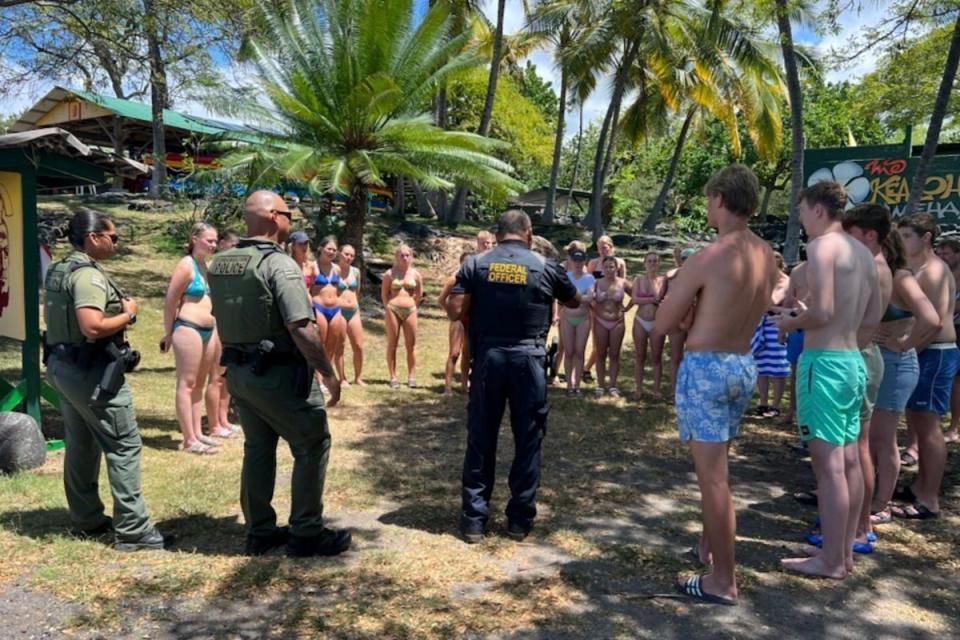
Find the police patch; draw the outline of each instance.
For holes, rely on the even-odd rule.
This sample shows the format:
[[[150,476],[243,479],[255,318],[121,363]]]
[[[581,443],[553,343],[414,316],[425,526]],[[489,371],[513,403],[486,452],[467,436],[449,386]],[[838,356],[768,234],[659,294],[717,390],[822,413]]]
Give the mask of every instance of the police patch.
[[[303,275],[302,271],[298,270],[284,269],[283,274],[284,278],[288,280],[298,280],[298,281],[303,279]]]
[[[491,283],[499,283],[519,285],[526,285],[528,278],[527,268],[523,265],[510,263],[500,263],[494,262],[489,265],[489,269],[487,277],[487,281]]]
[[[251,257],[248,255],[230,255],[228,256],[219,256],[214,258],[208,269],[208,273],[213,275],[230,276],[239,276],[244,274]]]

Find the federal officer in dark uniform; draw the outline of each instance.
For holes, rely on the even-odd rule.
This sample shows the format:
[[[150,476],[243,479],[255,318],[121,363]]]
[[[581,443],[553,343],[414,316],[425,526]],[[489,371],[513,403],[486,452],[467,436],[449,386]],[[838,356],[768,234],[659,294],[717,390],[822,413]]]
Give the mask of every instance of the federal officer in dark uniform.
[[[236,247],[217,254],[208,270],[213,309],[222,343],[228,390],[236,402],[245,436],[241,486],[241,505],[247,525],[246,554],[261,555],[275,547],[286,545],[288,556],[337,555],[350,547],[350,531],[329,529],[324,525],[322,496],[330,447],[326,408],[337,403],[341,387],[317,333],[313,311],[300,268],[280,247],[289,235],[291,212],[281,197],[270,191],[257,191],[248,198],[244,211],[248,237],[241,239]],[[272,501],[276,478],[276,450],[280,437],[287,441],[294,459],[289,527],[278,527]],[[313,370],[319,371],[331,396],[327,404]]]
[[[138,364],[140,356],[125,343],[125,330],[137,320],[137,303],[125,294],[97,262],[112,256],[119,236],[113,223],[104,215],[90,210],[77,213],[70,221],[68,236],[74,251],[49,269],[44,283],[46,331],[44,345],[47,378],[59,394],[65,434],[64,482],[70,516],[81,536],[94,537],[113,532],[116,549],[123,551],[163,549],[173,538],[163,536],[151,523],[142,498],[140,465],[142,442],[133,408],[130,388],[123,376]],[[113,518],[107,517],[97,489],[101,457],[106,458],[108,480],[113,498]]]
[[[494,249],[468,257],[457,276],[457,285],[463,292],[461,316],[469,318],[472,368],[468,415],[468,439],[462,479],[462,511],[460,529],[465,541],[471,543],[481,542],[489,515],[489,501],[493,490],[497,439],[506,404],[510,406],[511,424],[517,451],[509,475],[511,498],[506,508],[509,536],[516,540],[523,540],[529,532],[536,514],[535,495],[539,485],[541,449],[549,408],[546,397],[545,340],[550,324],[554,299],[573,307],[579,305],[579,294],[558,263],[530,250],[533,237],[530,218],[520,210],[509,210],[501,216],[498,226],[498,244]]]

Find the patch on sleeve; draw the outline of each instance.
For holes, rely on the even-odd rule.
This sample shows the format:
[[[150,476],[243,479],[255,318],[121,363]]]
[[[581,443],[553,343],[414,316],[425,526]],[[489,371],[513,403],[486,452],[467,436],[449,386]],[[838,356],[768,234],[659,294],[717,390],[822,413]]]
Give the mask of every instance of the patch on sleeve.
[[[208,268],[208,272],[213,275],[226,276],[240,276],[244,274],[251,258],[249,255],[230,255],[228,256],[221,256],[215,257]]]
[[[298,281],[303,280],[303,274],[301,270],[288,269],[284,269],[281,274],[282,277],[287,280],[296,280]]]
[[[499,283],[517,285],[526,285],[528,280],[528,274],[527,269],[524,265],[518,264],[492,262],[489,266],[487,281],[491,283]]]

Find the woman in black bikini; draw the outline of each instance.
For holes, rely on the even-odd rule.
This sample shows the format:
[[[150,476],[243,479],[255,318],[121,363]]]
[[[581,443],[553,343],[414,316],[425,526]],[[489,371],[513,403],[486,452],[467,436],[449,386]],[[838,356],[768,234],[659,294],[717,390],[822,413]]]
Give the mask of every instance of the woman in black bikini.
[[[321,239],[318,249],[316,276],[310,289],[319,335],[327,353],[333,356],[341,351],[346,332],[346,322],[341,312],[338,287],[341,277],[338,266],[334,263],[337,253],[337,241],[332,235]]]
[[[602,396],[607,390],[612,397],[620,397],[617,381],[620,365],[620,352],[625,332],[623,299],[633,290],[631,284],[624,278],[618,275],[618,264],[615,257],[607,256],[602,260],[603,276],[594,286],[594,328],[597,357],[597,395]],[[605,389],[604,385],[606,378],[608,356],[609,358],[609,389]]]
[[[423,296],[422,277],[412,265],[413,256],[411,247],[402,244],[396,249],[393,266],[384,275],[381,287],[381,298],[384,308],[385,325],[387,337],[387,363],[391,388],[399,388],[400,384],[396,373],[396,353],[401,332],[404,338],[407,355],[408,379],[407,384],[411,389],[417,386],[415,378],[416,357],[415,350],[417,322],[417,306],[421,303]]]
[[[349,339],[353,356],[354,374],[353,383],[363,387],[367,385],[362,379],[364,333],[359,305],[359,300],[361,288],[361,277],[360,270],[352,265],[356,255],[356,251],[352,245],[346,244],[340,247],[338,265],[340,273],[344,274],[340,279],[338,286],[340,292],[339,301],[341,312],[346,324],[346,334]],[[341,350],[337,355],[336,362],[339,375],[343,384],[347,384],[344,359],[345,343],[341,343]]]

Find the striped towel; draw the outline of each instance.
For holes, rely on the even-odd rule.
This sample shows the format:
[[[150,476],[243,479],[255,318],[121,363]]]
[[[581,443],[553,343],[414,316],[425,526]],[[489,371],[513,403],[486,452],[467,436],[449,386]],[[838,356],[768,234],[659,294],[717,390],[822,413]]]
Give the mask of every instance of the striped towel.
[[[778,342],[778,330],[775,324],[768,316],[764,314],[751,340],[751,348],[757,367],[758,375],[774,377],[788,377],[790,373],[790,367],[787,357],[787,346]]]

